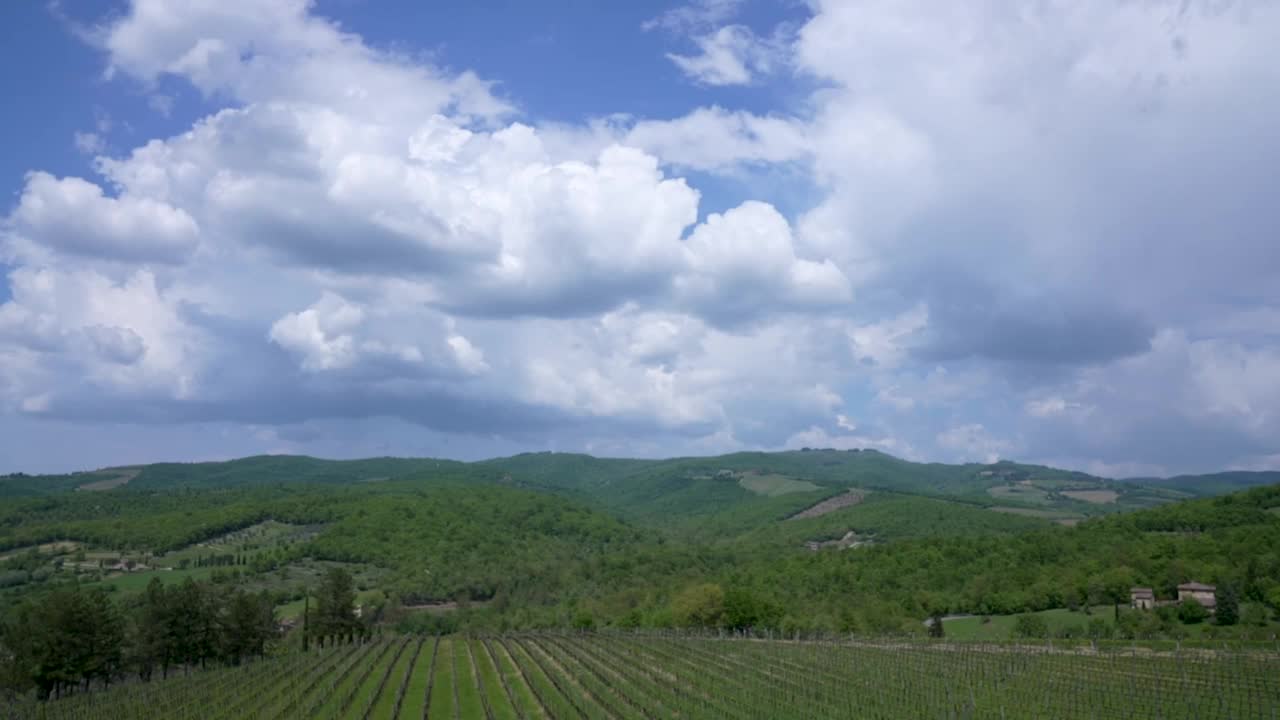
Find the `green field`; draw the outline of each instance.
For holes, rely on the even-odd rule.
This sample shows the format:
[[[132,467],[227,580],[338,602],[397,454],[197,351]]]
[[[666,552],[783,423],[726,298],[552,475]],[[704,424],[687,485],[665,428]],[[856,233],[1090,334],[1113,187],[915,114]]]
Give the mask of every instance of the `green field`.
[[[951,618],[944,621],[945,634],[949,639],[969,641],[995,641],[1012,639],[1014,635],[1013,630],[1017,615],[997,615],[995,616],[978,616]],[[1083,612],[1064,609],[1047,610],[1035,614],[1045,619],[1047,628],[1052,635],[1065,629],[1084,625],[1093,619],[1101,619],[1111,624],[1114,610],[1112,606],[1097,606],[1088,614]]]
[[[538,633],[509,636],[431,639],[397,636],[292,654],[249,664],[74,695],[40,705],[30,698],[12,706],[15,718],[158,718],[215,720],[247,717],[396,718],[458,718],[773,718],[1101,718],[1270,718],[1280,711],[1280,685],[1274,682],[1278,663],[1273,651],[1223,647],[1213,650],[1160,651],[1123,645],[1071,649],[1062,646],[908,641],[792,641],[662,635],[597,635]]]
[[[794,493],[809,492],[821,489],[818,485],[808,481],[798,480],[783,475],[747,473],[741,476],[738,482],[744,488],[756,494],[772,497]]]
[[[100,586],[110,588],[117,592],[128,593],[139,592],[143,590],[153,578],[158,578],[162,583],[169,584],[181,583],[188,578],[195,580],[207,579],[215,568],[192,568],[183,570],[163,570],[159,569],[125,573],[107,577],[100,581],[87,584],[86,587]]]

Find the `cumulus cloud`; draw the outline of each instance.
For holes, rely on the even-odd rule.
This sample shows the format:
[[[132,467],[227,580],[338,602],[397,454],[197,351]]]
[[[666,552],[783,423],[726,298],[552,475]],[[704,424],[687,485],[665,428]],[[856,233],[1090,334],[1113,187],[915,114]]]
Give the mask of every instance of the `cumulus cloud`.
[[[199,243],[199,227],[186,211],[150,197],[125,194],[119,197],[107,197],[99,186],[79,178],[57,178],[43,171],[28,175],[26,186],[11,219],[21,242],[48,247],[58,251],[105,259],[167,263],[178,263],[187,259]]]
[[[642,120],[634,124],[622,137],[626,144],[642,148],[673,165],[703,171],[724,171],[737,169],[744,165],[776,165],[807,160],[812,148],[805,134],[805,125],[797,119],[778,116],[762,116],[740,111],[734,112],[719,107],[701,108],[673,120]]]
[[[270,333],[271,340],[282,347],[300,356],[303,369],[311,371],[327,370],[348,367],[356,361],[355,341],[349,332],[359,326],[364,316],[363,311],[335,294],[326,293],[316,304],[300,312],[287,314],[273,324]]]
[[[690,272],[676,279],[677,291],[687,303],[715,321],[730,324],[761,316],[776,308],[832,307],[850,301],[852,292],[843,273],[830,261],[815,261],[796,257],[789,224],[773,206],[757,202],[748,202],[723,214],[712,214],[692,232],[686,244]]]

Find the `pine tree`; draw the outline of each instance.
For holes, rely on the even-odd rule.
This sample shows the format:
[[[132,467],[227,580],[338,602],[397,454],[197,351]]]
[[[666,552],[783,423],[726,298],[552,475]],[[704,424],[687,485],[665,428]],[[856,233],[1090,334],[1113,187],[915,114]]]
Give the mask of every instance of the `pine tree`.
[[[326,575],[317,594],[318,604],[315,621],[317,636],[334,638],[343,637],[349,639],[355,635],[359,624],[354,614],[355,596],[354,584],[351,575],[343,568],[332,568]]]

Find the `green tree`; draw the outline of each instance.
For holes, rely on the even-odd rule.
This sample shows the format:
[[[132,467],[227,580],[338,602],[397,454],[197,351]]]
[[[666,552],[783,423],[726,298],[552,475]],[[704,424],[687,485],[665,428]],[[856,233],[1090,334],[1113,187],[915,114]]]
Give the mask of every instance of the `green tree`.
[[[674,622],[678,625],[688,627],[719,627],[724,618],[725,606],[725,593],[719,584],[706,583],[687,588],[672,599],[671,611]]]
[[[334,567],[326,574],[317,593],[317,608],[310,621],[314,636],[324,639],[351,638],[356,634],[360,624],[355,615],[355,591],[352,577],[344,568]]]
[[[781,613],[777,605],[741,587],[732,587],[724,592],[723,606],[724,610],[722,622],[725,627],[737,630],[744,630],[752,628],[774,627]]]
[[[945,638],[945,632],[943,619],[940,613],[935,613],[931,618],[928,630],[929,636],[933,638]]]
[[[89,687],[94,680],[107,682],[121,665],[123,636],[117,611],[106,592],[100,589],[86,591],[75,585],[55,590],[36,602],[29,602],[20,607],[8,634],[15,658],[21,664],[12,671],[25,674],[27,683],[35,687],[39,698],[46,698],[78,685]]]
[[[129,659],[141,679],[150,680],[155,669],[160,666],[162,676],[167,677],[169,666],[176,656],[169,641],[168,625],[170,621],[169,597],[163,584],[159,578],[153,577],[143,592],[140,601],[133,611],[132,631],[129,640]]]
[[[1189,598],[1179,603],[1177,611],[1177,616],[1180,621],[1186,624],[1194,624],[1202,622],[1209,617],[1209,612],[1196,600]]]
[[[222,615],[222,655],[231,664],[239,664],[245,657],[264,655],[266,642],[274,636],[276,629],[274,606],[265,591],[255,595],[238,588],[228,598]]]
[[[1218,592],[1216,598],[1216,622],[1220,625],[1236,625],[1239,621],[1239,600],[1234,587],[1228,585]]]
[[[1049,631],[1047,623],[1042,616],[1035,614],[1023,614],[1018,616],[1015,622],[1013,630],[1015,636],[1023,638],[1043,638],[1049,636]]]

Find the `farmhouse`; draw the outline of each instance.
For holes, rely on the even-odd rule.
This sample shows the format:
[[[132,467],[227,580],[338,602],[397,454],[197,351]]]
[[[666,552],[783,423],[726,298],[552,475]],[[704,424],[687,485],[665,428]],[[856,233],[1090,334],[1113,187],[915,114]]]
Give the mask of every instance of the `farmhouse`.
[[[1140,587],[1134,587],[1130,589],[1131,605],[1132,608],[1146,610],[1152,609],[1155,605],[1155,601],[1153,589]]]
[[[1178,600],[1180,602],[1190,599],[1197,601],[1208,610],[1213,611],[1216,607],[1216,586],[1195,582],[1187,582],[1177,586]]]

